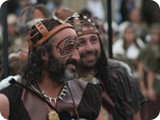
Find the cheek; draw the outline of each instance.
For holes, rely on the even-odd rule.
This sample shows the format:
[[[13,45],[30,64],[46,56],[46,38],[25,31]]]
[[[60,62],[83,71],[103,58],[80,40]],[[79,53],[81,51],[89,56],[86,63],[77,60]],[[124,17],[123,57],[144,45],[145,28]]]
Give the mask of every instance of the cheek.
[[[101,50],[100,44],[98,44],[96,48],[98,56],[100,56]]]
[[[63,60],[61,61],[63,64],[67,64],[65,63],[69,60],[70,56],[63,56],[59,59]]]
[[[100,48],[100,43],[98,42],[93,44],[92,45],[93,49],[100,50],[101,46]]]
[[[59,49],[53,51],[54,57],[62,63],[65,64],[68,58],[69,57],[66,57],[62,56],[58,50]]]
[[[79,47],[77,50],[79,55],[80,55],[85,51],[85,47]]]

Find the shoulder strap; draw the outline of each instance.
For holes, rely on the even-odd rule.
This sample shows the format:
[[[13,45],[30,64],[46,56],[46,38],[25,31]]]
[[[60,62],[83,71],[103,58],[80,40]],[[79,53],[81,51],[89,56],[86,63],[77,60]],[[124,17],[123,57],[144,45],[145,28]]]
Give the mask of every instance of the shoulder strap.
[[[24,85],[18,82],[13,79],[10,81],[11,84],[15,84],[29,91],[35,95],[40,99],[46,103],[50,108],[54,110],[59,114],[55,107],[50,104],[43,96],[41,96],[37,93],[28,87],[27,87]]]

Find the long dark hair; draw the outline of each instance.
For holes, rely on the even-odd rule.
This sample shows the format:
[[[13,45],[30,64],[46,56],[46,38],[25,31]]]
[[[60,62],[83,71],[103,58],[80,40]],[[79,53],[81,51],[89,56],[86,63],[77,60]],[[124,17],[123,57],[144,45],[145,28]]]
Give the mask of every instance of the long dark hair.
[[[100,36],[99,39],[101,49],[101,53],[99,58],[97,62],[96,69],[97,67],[97,72],[96,77],[97,77],[101,80],[104,85],[105,88],[107,88],[108,84],[109,77],[108,70],[108,61],[106,56],[105,51],[103,47],[102,42],[100,39]]]
[[[44,66],[44,62],[41,58],[42,53],[47,51],[49,54],[50,49],[52,49],[51,43],[52,42],[48,41],[46,43],[42,45],[32,49],[33,50],[29,51],[29,54],[27,62],[24,68],[24,73],[23,77],[26,81],[28,85],[33,83],[34,82],[39,82],[37,83],[41,82],[43,73]]]

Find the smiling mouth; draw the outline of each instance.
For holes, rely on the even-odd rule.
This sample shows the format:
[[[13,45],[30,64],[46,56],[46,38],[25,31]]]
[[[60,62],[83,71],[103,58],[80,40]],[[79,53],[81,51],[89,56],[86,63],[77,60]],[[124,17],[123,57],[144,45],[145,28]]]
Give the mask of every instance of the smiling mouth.
[[[95,59],[95,56],[93,55],[89,55],[82,58],[85,59],[87,61],[91,61]]]

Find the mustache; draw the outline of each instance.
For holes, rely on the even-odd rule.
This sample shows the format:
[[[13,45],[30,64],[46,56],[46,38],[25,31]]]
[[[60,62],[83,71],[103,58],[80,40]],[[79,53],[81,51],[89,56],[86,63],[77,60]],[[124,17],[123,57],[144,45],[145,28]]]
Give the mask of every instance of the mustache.
[[[92,55],[96,53],[95,50],[91,50],[93,51],[86,51],[85,53],[81,54],[81,57],[85,57],[89,55]]]
[[[78,62],[79,61],[77,61],[73,59],[71,59],[69,58],[66,62],[66,66],[69,64],[71,64],[76,66]]]

